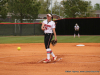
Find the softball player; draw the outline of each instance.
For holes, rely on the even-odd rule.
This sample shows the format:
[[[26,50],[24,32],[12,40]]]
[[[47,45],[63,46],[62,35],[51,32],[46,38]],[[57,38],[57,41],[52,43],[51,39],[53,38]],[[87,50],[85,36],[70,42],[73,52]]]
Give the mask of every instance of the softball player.
[[[47,53],[47,59],[42,62],[47,63],[51,61],[50,57],[50,53],[53,57],[53,60],[56,61],[57,57],[57,55],[56,57],[50,48],[50,43],[53,37],[53,33],[55,37],[55,41],[57,41],[55,27],[55,23],[56,22],[52,21],[53,17],[52,14],[47,14],[47,20],[44,20],[42,24],[41,28],[44,32],[44,42]]]
[[[78,33],[78,37],[80,37],[79,32],[79,27],[77,23],[76,24],[74,27],[75,31],[74,32],[74,39],[76,34],[77,33]]]

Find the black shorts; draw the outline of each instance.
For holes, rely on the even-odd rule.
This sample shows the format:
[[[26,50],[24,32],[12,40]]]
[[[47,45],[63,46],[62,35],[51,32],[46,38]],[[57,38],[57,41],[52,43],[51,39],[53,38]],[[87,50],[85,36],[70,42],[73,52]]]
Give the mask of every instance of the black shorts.
[[[53,37],[53,33],[47,33],[45,34],[44,35],[44,41],[45,47],[46,49],[50,47],[50,43]]]
[[[79,31],[74,31],[74,34],[79,34]]]

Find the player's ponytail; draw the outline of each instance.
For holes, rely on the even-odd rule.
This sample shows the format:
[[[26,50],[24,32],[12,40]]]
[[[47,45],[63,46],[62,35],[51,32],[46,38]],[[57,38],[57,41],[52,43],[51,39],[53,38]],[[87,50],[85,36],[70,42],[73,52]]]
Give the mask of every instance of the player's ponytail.
[[[53,20],[53,15],[52,17],[52,22]]]

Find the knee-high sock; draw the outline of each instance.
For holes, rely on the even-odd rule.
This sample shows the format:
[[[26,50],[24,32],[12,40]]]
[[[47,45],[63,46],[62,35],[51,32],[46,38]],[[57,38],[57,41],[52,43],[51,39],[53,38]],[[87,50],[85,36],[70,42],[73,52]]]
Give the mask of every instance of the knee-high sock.
[[[75,33],[74,36],[75,38]]]
[[[55,56],[51,49],[49,48],[45,50],[47,50],[47,59],[50,59],[50,53],[54,58]]]
[[[51,54],[54,58],[56,56],[54,54],[51,50]]]
[[[50,58],[51,49],[50,48],[46,49],[47,51],[47,59],[51,59]]]
[[[79,33],[78,32],[78,37],[80,37]]]
[[[51,49],[49,48],[51,51],[50,52],[53,57],[55,57],[55,56]]]

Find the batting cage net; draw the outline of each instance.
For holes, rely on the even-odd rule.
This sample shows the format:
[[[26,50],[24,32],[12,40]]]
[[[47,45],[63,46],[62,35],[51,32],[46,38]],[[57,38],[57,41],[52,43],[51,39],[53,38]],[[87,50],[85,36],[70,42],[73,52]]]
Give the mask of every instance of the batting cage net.
[[[21,36],[24,35],[22,36],[27,35],[43,35],[43,31],[41,29],[41,25],[43,24],[39,23],[0,23],[0,36],[11,36],[9,35],[14,36]]]

